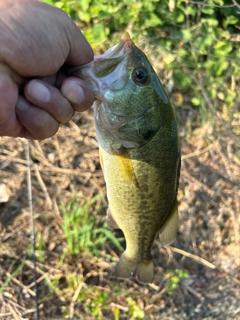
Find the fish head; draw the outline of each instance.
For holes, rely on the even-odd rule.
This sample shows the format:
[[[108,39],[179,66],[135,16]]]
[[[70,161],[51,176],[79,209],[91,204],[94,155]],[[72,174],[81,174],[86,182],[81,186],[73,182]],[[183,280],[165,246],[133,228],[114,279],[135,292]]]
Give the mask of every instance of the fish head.
[[[167,95],[162,86],[160,81],[146,56],[134,43],[126,31],[118,44],[107,50],[104,54],[95,56],[92,62],[78,69],[76,75],[90,83],[97,101],[95,105],[95,122],[99,135],[107,135],[108,141],[111,136],[113,141],[115,141],[119,147],[133,148],[142,146],[152,138],[162,125],[166,123],[169,112],[172,113],[172,109]]]

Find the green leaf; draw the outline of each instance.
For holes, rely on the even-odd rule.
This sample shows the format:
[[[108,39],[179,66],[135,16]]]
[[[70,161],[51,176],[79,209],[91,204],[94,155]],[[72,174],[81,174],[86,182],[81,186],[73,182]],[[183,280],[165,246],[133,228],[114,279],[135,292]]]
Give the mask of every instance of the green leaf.
[[[223,71],[225,71],[229,66],[229,62],[225,60],[218,64],[217,72],[215,73],[219,76],[222,75]]]
[[[224,5],[224,0],[214,0],[214,4],[215,3],[220,6]]]
[[[218,55],[225,56],[229,54],[233,49],[233,47],[231,43],[228,43],[226,42],[221,41],[219,42],[214,46],[215,52]]]
[[[180,49],[179,49],[177,53],[179,57],[186,58],[184,57],[188,56],[188,51],[182,48]]]
[[[176,23],[180,23],[184,22],[185,18],[185,16],[183,12],[179,10],[178,9],[178,13],[177,11],[176,13],[173,18],[174,18],[174,21],[178,22]]]
[[[178,31],[174,30],[170,32],[170,38],[173,39],[181,39],[181,31],[177,30]]]
[[[185,42],[188,42],[192,37],[192,35],[190,31],[188,30],[190,29],[184,29],[180,32],[182,33],[182,37]]]
[[[92,0],[80,0],[79,3],[82,11],[86,12],[89,8],[91,1]]]
[[[199,106],[201,102],[201,100],[199,98],[195,97],[194,96],[191,100],[194,106]]]
[[[234,25],[240,22],[240,19],[235,16],[231,15],[227,17],[223,22],[223,25],[225,29],[228,25]]]
[[[100,13],[102,17],[105,16],[103,17],[107,16],[106,11],[105,13],[104,11],[105,15],[103,15],[98,6],[92,6],[90,11],[92,16],[94,16],[94,17],[99,15]]]
[[[214,14],[214,9],[208,6],[204,7],[202,7],[201,11],[203,12],[201,13],[212,15]]]
[[[215,88],[211,87],[210,90],[211,98],[214,99],[216,98],[217,94],[217,92]]]
[[[218,23],[218,20],[211,18],[203,18],[200,20],[204,23],[208,24],[208,26],[213,26],[213,27],[218,25],[219,21]]]
[[[191,80],[184,72],[180,70],[176,70],[173,74],[173,78],[175,86],[184,88],[185,89],[189,87],[192,81]]]
[[[87,22],[87,23],[90,22],[91,18],[91,15],[87,12],[81,11],[81,9],[78,13],[78,18],[79,16],[80,21]]]
[[[186,15],[190,15],[194,16],[196,14],[197,10],[192,6],[186,6],[184,10],[184,11]]]
[[[220,49],[226,45],[226,42],[222,41],[218,41],[214,46],[214,47],[216,50]]]
[[[163,23],[159,17],[155,14],[153,13],[149,13],[151,14],[146,16],[148,16],[146,19],[145,26],[146,28],[159,26],[163,24]]]

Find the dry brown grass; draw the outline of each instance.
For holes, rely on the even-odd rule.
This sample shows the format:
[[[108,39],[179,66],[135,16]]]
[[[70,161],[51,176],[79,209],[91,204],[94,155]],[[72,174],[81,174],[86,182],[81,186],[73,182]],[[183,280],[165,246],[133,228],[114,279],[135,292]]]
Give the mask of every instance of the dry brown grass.
[[[59,205],[61,201],[65,204],[77,194],[81,194],[90,199],[97,194],[104,194],[94,205],[93,210],[97,209],[101,203],[106,204],[104,183],[98,157],[98,150],[92,118],[92,109],[84,113],[75,115],[68,125],[61,128],[56,136],[41,142],[33,141],[30,147],[32,163],[33,206],[35,219],[35,231],[41,234],[45,247],[42,253],[37,250],[37,279],[39,299],[40,319],[141,319],[141,309],[146,319],[176,319],[240,319],[240,276],[240,175],[238,149],[220,122],[213,131],[209,124],[200,127],[197,123],[198,113],[190,108],[186,108],[178,112],[183,159],[179,191],[179,203],[180,219],[178,236],[172,247],[162,248],[156,239],[153,252],[156,269],[156,279],[152,285],[143,286],[131,280],[118,280],[113,275],[114,261],[110,257],[117,259],[120,253],[110,241],[103,245],[100,257],[88,256],[84,253],[75,256],[69,255],[59,264],[62,254],[66,248],[66,238],[61,227],[63,219]],[[34,269],[30,254],[30,231],[26,175],[25,140],[2,137],[0,141],[0,183],[6,186],[1,196],[9,196],[8,201],[0,203],[0,289],[0,319],[34,319],[36,315],[34,299]],[[169,294],[167,278],[168,270],[180,269],[188,272],[190,276],[182,280],[173,293]],[[191,117],[194,128],[192,135],[188,136],[185,129],[185,124]],[[103,209],[97,216],[99,224],[103,223],[105,213]],[[93,315],[94,308],[99,309],[102,316]],[[130,296],[135,302],[135,307],[131,309]],[[17,273],[13,273],[23,262],[25,263]],[[43,253],[43,261],[39,263],[39,257]],[[50,281],[58,283],[54,286],[50,285]],[[140,312],[136,317],[132,311]],[[208,265],[201,257],[213,265]],[[101,296],[105,299],[101,304]]]

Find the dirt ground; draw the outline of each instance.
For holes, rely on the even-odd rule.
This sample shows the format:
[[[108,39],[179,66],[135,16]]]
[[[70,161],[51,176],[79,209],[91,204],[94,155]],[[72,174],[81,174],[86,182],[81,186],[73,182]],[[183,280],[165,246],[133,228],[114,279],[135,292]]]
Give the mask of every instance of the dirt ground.
[[[221,124],[216,123],[214,130],[208,123],[200,127],[198,112],[188,107],[177,111],[182,151],[182,166],[178,197],[180,222],[177,238],[171,246],[163,248],[156,238],[153,248],[156,276],[154,283],[150,285],[143,285],[131,280],[119,280],[112,275],[115,262],[109,259],[109,255],[118,259],[120,252],[109,242],[103,245],[101,257],[87,257],[83,254],[67,257],[62,264],[58,264],[66,242],[61,226],[63,221],[60,202],[66,203],[75,194],[81,194],[90,199],[97,194],[103,195],[95,205],[106,204],[104,183],[98,157],[98,150],[92,118],[92,110],[74,116],[67,126],[62,127],[56,137],[40,142],[34,141],[30,143],[34,219],[35,230],[41,233],[45,243],[43,262],[37,261],[37,276],[40,319],[159,319],[164,320],[179,319],[240,320],[240,156],[239,149]],[[0,138],[0,319],[36,319],[33,263],[31,257],[31,228],[28,205],[26,147],[24,139]],[[188,272],[189,278],[181,279],[174,291],[169,294],[167,275],[169,270],[177,269]],[[86,311],[95,292],[99,292],[107,297],[100,315],[94,315]],[[82,282],[71,292],[66,286],[66,280],[69,274],[82,276]],[[125,297],[131,297],[136,303],[135,310],[144,310],[144,315],[133,313]],[[53,290],[46,278],[59,280],[58,290]],[[98,213],[98,220],[104,222],[105,208]],[[193,130],[190,135],[186,128],[189,119]],[[86,295],[80,302],[78,297],[82,292]],[[121,314],[114,313],[117,308]]]

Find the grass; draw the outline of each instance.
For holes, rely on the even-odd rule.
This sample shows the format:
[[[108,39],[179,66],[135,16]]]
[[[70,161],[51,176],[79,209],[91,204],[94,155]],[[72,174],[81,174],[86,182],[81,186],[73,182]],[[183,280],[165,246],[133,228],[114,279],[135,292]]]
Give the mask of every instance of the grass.
[[[39,293],[40,319],[112,319],[116,320],[135,319],[222,319],[235,320],[240,314],[239,303],[240,267],[239,254],[240,250],[239,189],[240,181],[239,168],[240,160],[239,141],[240,129],[239,79],[238,51],[234,49],[238,38],[234,36],[233,18],[224,17],[229,8],[225,8],[222,16],[221,0],[208,2],[213,7],[180,1],[161,3],[168,13],[164,22],[166,28],[149,26],[159,22],[153,14],[143,21],[148,25],[146,32],[139,28],[140,42],[166,86],[173,81],[171,98],[176,108],[183,157],[178,197],[179,205],[179,231],[174,246],[176,251],[161,247],[156,240],[152,251],[154,259],[156,276],[153,284],[144,286],[132,280],[115,279],[113,269],[123,249],[122,234],[109,230],[106,225],[105,214],[107,203],[105,196],[105,186],[99,162],[92,110],[76,115],[67,125],[61,127],[57,135],[50,139],[31,142],[31,156],[35,163],[32,169],[33,198],[36,234],[37,277]],[[0,319],[34,319],[33,266],[29,253],[31,248],[28,206],[27,202],[25,144],[19,139],[0,137],[0,181],[12,192],[8,202],[0,204]],[[95,1],[70,1],[58,1],[58,5],[68,7],[70,14],[76,14],[75,3],[88,4],[95,15],[86,25],[94,23],[102,17],[111,23],[105,23],[102,30],[97,23],[93,31],[85,29],[86,33],[98,52],[100,39],[104,39],[101,48],[110,47],[108,29],[114,21],[118,26],[117,19],[125,19],[120,11],[109,19],[109,14],[116,8],[109,2],[110,9],[106,15],[96,14]],[[219,25],[215,27],[208,25],[215,23],[214,11],[219,11],[225,31],[219,34]],[[139,18],[134,12],[141,9],[138,1],[132,1],[133,5],[126,15]],[[161,2],[149,1],[140,4],[152,9]],[[195,256],[203,258],[212,263],[206,266]],[[113,30],[114,43],[121,30]],[[170,3],[176,5],[172,12],[168,7]],[[194,24],[186,31],[186,23]],[[118,4],[128,7],[128,1]],[[206,19],[195,23],[197,17]],[[153,31],[156,37],[148,37]],[[188,17],[182,20],[186,11]]]
[[[2,284],[0,288],[0,294],[2,294],[5,289],[16,275],[18,274],[23,267],[25,263],[24,262],[22,263],[13,271],[12,272],[8,277]]]
[[[239,235],[239,192],[238,167],[230,152],[234,148],[222,130],[217,133],[225,139],[216,142],[216,133],[207,125],[195,129],[194,134],[189,135],[180,127],[183,157],[180,185],[178,193],[180,217],[178,237],[173,246],[182,249],[175,252],[161,247],[156,240],[153,249],[156,277],[152,285],[142,286],[131,280],[116,279],[113,272],[115,264],[121,254],[123,245],[122,235],[107,229],[105,220],[106,203],[102,173],[99,166],[98,152],[92,120],[92,109],[83,114],[76,114],[74,119],[75,125],[62,127],[58,135],[45,141],[31,143],[31,154],[38,162],[38,170],[45,188],[38,181],[38,176],[32,175],[36,235],[37,274],[39,294],[40,315],[44,319],[52,319],[57,316],[63,319],[157,319],[160,312],[162,318],[170,312],[173,318],[176,309],[184,315],[190,302],[193,310],[198,305],[202,317],[216,309],[220,311],[226,300],[237,310],[236,300],[238,275]],[[2,183],[7,183],[8,187],[14,191],[11,201],[1,205],[0,252],[1,273],[0,282],[1,291],[0,296],[1,314],[7,314],[13,309],[23,318],[33,319],[34,311],[30,314],[26,312],[34,310],[33,281],[33,265],[29,258],[30,233],[27,200],[27,191],[25,183],[24,145],[22,141],[2,137],[0,160],[9,165],[0,172]],[[193,256],[200,256],[217,267],[212,269],[196,260]],[[217,295],[217,299],[207,300],[207,294]],[[192,253],[188,257],[180,253],[185,251]],[[180,120],[184,115],[184,110],[178,116]],[[49,209],[49,197],[53,203]],[[220,296],[228,292],[228,297]],[[224,285],[224,291],[218,291]],[[231,307],[224,312],[231,312]],[[14,317],[6,316],[7,320]],[[202,296],[206,296],[205,303]]]
[[[63,255],[69,254],[72,255],[77,255],[83,253],[87,255],[93,255],[96,257],[101,257],[101,250],[106,241],[109,241],[117,247],[120,251],[124,251],[119,241],[107,227],[105,222],[102,226],[98,226],[97,213],[98,211],[102,210],[103,206],[102,205],[97,208],[96,212],[92,213],[90,210],[91,206],[98,200],[102,197],[102,195],[98,195],[89,200],[84,199],[83,205],[79,205],[78,197],[77,196],[72,200],[69,201],[65,206],[61,204],[61,209],[63,213],[63,218],[62,229],[66,239],[67,246]],[[83,196],[80,196],[82,201]]]
[[[176,270],[168,270],[166,274],[166,292],[171,295],[172,294],[175,292],[179,284],[182,279],[186,279],[189,277],[189,273],[179,269],[174,269]]]

